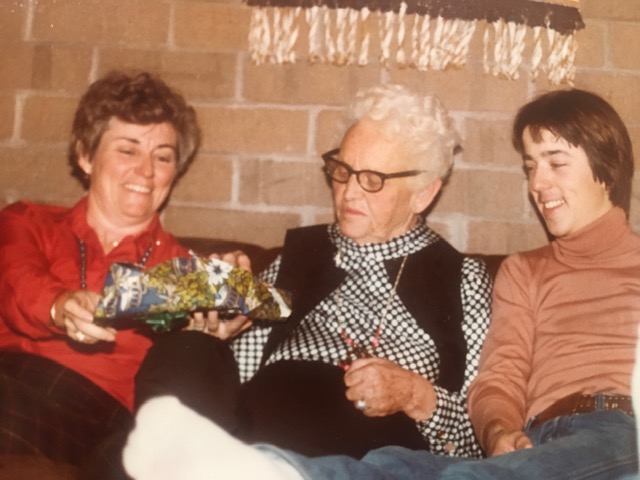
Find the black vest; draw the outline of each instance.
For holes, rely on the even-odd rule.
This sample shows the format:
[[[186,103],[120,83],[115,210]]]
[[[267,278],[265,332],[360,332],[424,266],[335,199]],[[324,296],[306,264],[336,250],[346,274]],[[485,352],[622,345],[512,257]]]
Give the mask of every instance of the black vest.
[[[466,353],[466,344],[461,327],[463,316],[461,300],[461,269],[463,256],[444,240],[439,240],[408,257],[402,277],[397,289],[398,296],[418,324],[434,340],[440,360],[439,377],[435,384],[452,392],[459,391],[464,381]],[[267,342],[262,360],[263,364],[279,345],[299,324],[303,318],[344,280],[347,273],[336,267],[333,258],[337,249],[329,239],[326,224],[288,230],[285,240],[280,268],[275,285],[290,292],[293,299],[292,313],[287,322],[274,325]],[[400,268],[401,258],[385,261],[385,267],[390,278],[395,278]]]

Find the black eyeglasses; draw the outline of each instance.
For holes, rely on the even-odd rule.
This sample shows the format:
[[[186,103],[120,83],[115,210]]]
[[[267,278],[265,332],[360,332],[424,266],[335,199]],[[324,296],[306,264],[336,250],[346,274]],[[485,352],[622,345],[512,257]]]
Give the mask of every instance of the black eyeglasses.
[[[414,176],[427,172],[423,170],[413,170],[388,174],[383,173],[371,170],[354,170],[347,164],[341,161],[336,158],[341,149],[335,149],[321,155],[325,165],[324,171],[331,179],[339,183],[346,184],[349,180],[351,175],[355,175],[359,185],[366,191],[372,193],[378,192],[383,188],[385,180],[390,179]]]

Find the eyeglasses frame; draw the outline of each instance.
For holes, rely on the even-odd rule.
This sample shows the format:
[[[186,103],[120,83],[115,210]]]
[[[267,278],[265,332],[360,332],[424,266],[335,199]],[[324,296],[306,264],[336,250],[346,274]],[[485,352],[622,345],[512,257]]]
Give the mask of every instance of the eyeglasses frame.
[[[355,170],[346,163],[339,160],[335,157],[340,151],[339,147],[324,153],[321,156],[325,164],[324,173],[332,180],[342,184],[347,184],[353,174],[355,175],[359,186],[368,193],[376,193],[382,190],[385,184],[386,180],[390,179],[414,176],[428,172],[425,170],[413,170],[391,173],[384,173],[373,170],[366,169],[362,170]],[[379,189],[375,190],[369,190],[363,186],[360,180],[360,173],[370,173],[380,177],[382,181]],[[349,176],[346,181],[341,181],[333,177],[328,171],[326,165],[330,161],[335,162],[344,167],[349,174]]]

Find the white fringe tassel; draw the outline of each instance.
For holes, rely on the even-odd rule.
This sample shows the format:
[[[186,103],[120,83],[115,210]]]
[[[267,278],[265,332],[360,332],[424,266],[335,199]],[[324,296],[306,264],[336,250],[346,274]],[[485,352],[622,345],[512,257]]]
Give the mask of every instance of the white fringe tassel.
[[[403,2],[398,12],[377,12],[377,22],[372,22],[371,13],[365,6],[361,11],[349,8],[331,9],[325,6],[306,9],[301,16],[301,7],[253,7],[249,36],[250,55],[254,63],[293,63],[297,61],[295,49],[302,22],[306,22],[309,61],[313,63],[328,63],[336,65],[365,65],[369,64],[372,34],[378,39],[378,60],[384,66],[412,67],[418,70],[457,68],[464,66],[469,55],[469,47],[478,22],[406,14],[407,4]],[[501,20],[485,25],[483,36],[483,64],[484,72],[495,76],[514,80],[520,77],[521,69],[526,63],[525,53],[529,56],[530,77],[537,79],[541,71],[545,71],[551,84],[573,83],[575,75],[575,59],[577,44],[574,34],[564,35],[547,27],[546,44],[543,40],[542,27],[531,27]],[[532,47],[531,52],[524,52],[528,36]]]

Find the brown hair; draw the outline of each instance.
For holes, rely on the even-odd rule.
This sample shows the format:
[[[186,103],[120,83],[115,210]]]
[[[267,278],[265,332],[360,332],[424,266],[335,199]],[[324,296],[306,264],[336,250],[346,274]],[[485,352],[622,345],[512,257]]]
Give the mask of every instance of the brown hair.
[[[569,142],[573,146],[582,148],[586,154],[595,180],[602,182],[606,186],[612,203],[623,208],[628,217],[630,206],[634,161],[631,141],[626,127],[618,114],[609,103],[594,93],[577,89],[552,91],[542,95],[520,108],[513,124],[512,137],[513,146],[520,154],[524,154],[523,131],[528,127],[532,138],[536,142],[541,141],[541,130],[545,129]]]
[[[168,86],[159,78],[149,73],[143,72],[131,75],[118,71],[112,71],[91,84],[80,100],[74,118],[69,149],[69,162],[72,166],[73,174],[83,182],[84,186],[88,187],[88,180],[78,164],[79,153],[87,153],[91,159],[99,145],[100,141],[109,121],[114,117],[125,122],[144,125],[156,123],[169,123],[175,128],[178,140],[177,163],[178,175],[182,174],[195,156],[200,145],[201,133],[197,121],[195,110],[187,104],[183,97]]]

